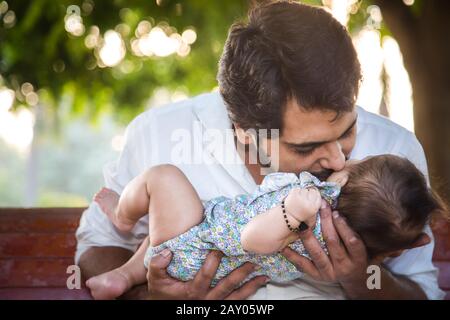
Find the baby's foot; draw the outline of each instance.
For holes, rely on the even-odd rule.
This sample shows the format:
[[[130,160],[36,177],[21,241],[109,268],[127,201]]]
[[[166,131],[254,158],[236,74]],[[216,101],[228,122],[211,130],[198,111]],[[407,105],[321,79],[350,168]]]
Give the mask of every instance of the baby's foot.
[[[132,286],[129,280],[126,275],[119,270],[116,269],[94,277],[87,280],[86,285],[90,290],[93,297],[97,300],[111,300],[116,298],[120,296],[130,289]]]
[[[110,220],[120,231],[127,232],[131,231],[134,225],[134,222],[126,219],[122,217],[122,214],[119,214],[118,209],[119,195],[114,191],[110,189],[104,187],[94,195],[94,201],[98,203],[103,212],[107,215]]]

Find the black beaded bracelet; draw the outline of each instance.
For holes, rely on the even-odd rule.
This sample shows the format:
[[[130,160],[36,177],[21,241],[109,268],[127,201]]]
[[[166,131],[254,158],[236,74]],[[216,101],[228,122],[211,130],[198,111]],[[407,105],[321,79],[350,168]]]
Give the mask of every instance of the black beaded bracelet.
[[[308,229],[308,225],[304,222],[302,221],[299,226],[300,227],[294,228],[292,228],[287,217],[286,211],[285,208],[285,199],[283,199],[281,203],[281,206],[284,218],[286,223],[289,230],[293,232],[297,232],[306,231],[304,230]]]

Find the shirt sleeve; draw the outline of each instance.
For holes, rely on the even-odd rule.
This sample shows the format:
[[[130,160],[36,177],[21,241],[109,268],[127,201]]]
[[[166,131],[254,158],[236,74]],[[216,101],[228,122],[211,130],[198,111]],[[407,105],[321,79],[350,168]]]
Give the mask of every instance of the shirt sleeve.
[[[76,233],[77,243],[77,249],[74,262],[78,263],[80,257],[89,247],[116,246],[135,251],[137,247],[148,234],[148,217],[146,216],[139,221],[130,233],[126,234],[119,232],[109,220],[96,203],[92,202],[82,215],[79,226]],[[125,134],[125,144],[117,160],[106,164],[103,169],[104,181],[105,187],[109,188],[120,194],[123,190],[127,183],[145,169],[145,163],[143,154],[138,154],[145,148],[139,148],[143,134],[142,129],[144,124],[148,123],[142,115],[131,122],[127,128]],[[145,146],[146,150],[150,146]]]
[[[438,287],[438,269],[433,265],[432,260],[434,245],[434,237],[428,224],[424,230],[431,238],[431,242],[427,245],[405,251],[402,255],[396,258],[387,259],[385,263],[389,270],[396,274],[403,275],[415,282],[421,287],[429,299],[443,299],[445,293]],[[428,172],[426,158],[422,147],[414,134],[408,131],[401,143],[402,149],[399,155],[406,157],[409,160],[424,174],[429,185]]]

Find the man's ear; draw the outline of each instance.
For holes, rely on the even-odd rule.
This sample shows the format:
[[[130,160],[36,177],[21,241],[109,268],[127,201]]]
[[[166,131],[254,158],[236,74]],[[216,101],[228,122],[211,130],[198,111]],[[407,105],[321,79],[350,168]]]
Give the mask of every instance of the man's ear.
[[[246,145],[251,143],[252,141],[252,137],[248,132],[237,125],[238,124],[232,123],[234,124],[236,136],[239,142]]]

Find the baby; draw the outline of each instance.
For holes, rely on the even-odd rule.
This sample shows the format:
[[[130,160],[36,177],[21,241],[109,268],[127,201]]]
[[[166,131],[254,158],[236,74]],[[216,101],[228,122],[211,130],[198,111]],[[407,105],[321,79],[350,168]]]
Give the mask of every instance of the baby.
[[[174,256],[166,271],[172,276],[184,281],[191,280],[200,268],[210,250],[221,250],[224,254],[212,285],[246,262],[251,262],[261,267],[247,277],[244,282],[258,275],[266,275],[274,282],[285,282],[301,277],[302,273],[279,252],[287,245],[303,256],[309,257],[301,241],[297,231],[310,227],[325,251],[326,246],[321,233],[319,209],[327,203],[345,217],[350,227],[360,235],[366,246],[369,258],[384,257],[408,248],[418,239],[433,213],[443,210],[439,201],[428,188],[424,176],[413,164],[406,159],[391,155],[381,155],[367,158],[361,161],[349,161],[344,170],[332,174],[326,182],[322,182],[308,172],[298,174],[278,172],[267,175],[253,194],[240,195],[233,198],[219,197],[203,203],[186,177],[177,167],[170,165],[155,166],[133,179],[125,188],[121,196],[111,190],[104,188],[95,195],[94,199],[116,227],[123,232],[129,232],[140,218],[149,213],[149,239],[144,242],[132,258],[121,267],[88,280],[86,284],[95,299],[112,299],[118,297],[135,285],[146,282],[146,268],[151,257],[169,247]]]

